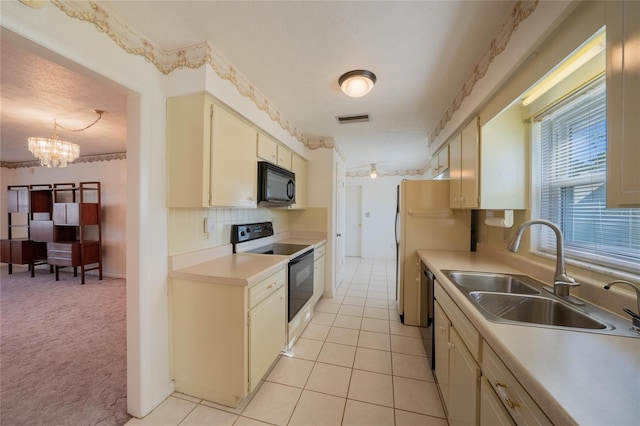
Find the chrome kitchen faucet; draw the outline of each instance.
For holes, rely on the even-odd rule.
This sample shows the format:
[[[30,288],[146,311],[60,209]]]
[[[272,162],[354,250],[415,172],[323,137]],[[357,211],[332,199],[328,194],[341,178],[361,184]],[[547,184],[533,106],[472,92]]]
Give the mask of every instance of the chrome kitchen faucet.
[[[526,222],[520,226],[515,235],[508,246],[508,250],[516,253],[520,245],[522,235],[525,229],[530,226],[536,224],[546,225],[554,231],[556,238],[556,263],[553,287],[553,293],[562,297],[568,297],[570,287],[575,287],[581,285],[571,277],[566,274],[564,254],[563,237],[560,229],[553,223],[549,221],[541,219],[534,219]]]

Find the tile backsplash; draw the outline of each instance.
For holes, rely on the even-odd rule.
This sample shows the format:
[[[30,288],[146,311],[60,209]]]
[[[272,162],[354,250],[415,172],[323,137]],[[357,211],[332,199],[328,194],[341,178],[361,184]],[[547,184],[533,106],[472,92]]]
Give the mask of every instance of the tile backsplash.
[[[250,209],[234,208],[224,208],[220,207],[207,209],[189,208],[169,208],[168,231],[169,255],[180,254],[227,244],[230,242],[230,225],[237,224],[270,221],[274,222],[274,228],[276,233],[287,231],[289,226],[288,211],[265,208]]]

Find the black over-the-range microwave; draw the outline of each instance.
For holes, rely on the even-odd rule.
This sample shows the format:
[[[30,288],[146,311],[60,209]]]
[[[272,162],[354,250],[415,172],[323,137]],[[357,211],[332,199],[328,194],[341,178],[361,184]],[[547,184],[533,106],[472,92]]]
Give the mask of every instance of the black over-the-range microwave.
[[[265,161],[258,161],[258,178],[257,187],[258,205],[265,206],[287,206],[295,203],[295,174],[292,172]]]

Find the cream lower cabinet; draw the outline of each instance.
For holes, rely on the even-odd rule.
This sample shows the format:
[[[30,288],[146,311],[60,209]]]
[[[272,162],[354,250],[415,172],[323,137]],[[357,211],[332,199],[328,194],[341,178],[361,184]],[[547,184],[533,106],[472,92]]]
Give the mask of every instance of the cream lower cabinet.
[[[435,374],[442,398],[446,413],[448,413],[450,404],[449,399],[449,334],[451,325],[449,320],[444,313],[438,302],[434,303],[434,329],[435,352]]]
[[[276,273],[250,287],[177,279],[172,279],[170,286],[170,303],[172,371],[176,391],[235,408],[256,386],[285,347],[286,333],[286,271],[284,267]]]
[[[237,114],[228,109],[205,92],[171,98],[167,100],[166,142],[167,148],[167,207],[200,207],[219,206],[256,208],[257,174],[256,139],[258,131]]]
[[[325,287],[325,251],[326,245],[324,244],[314,250],[314,266],[313,289],[313,305],[315,305],[324,293]]]
[[[535,402],[488,344],[484,343],[483,349],[482,372],[484,379],[489,386],[483,387],[483,399],[489,397],[485,394],[490,392],[492,396],[496,398],[502,406],[504,410],[515,424],[523,424],[550,425],[552,424]],[[482,423],[488,426],[496,423]]]
[[[450,334],[449,365],[449,425],[473,425],[477,424],[479,405],[479,391],[480,369],[478,365],[454,328],[452,326]]]
[[[480,392],[480,382],[481,372],[478,362],[481,344],[479,335],[473,326],[436,281],[434,287],[436,300],[434,313],[435,341],[435,373],[447,414],[449,425],[475,425],[479,422]]]
[[[481,384],[480,422],[480,426],[512,426],[516,424],[506,411],[497,395],[495,394],[486,378],[483,378]]]
[[[285,288],[284,284],[258,305],[249,311],[249,363],[250,379],[249,391],[252,392],[269,369],[280,352],[286,345],[286,323],[283,319],[286,312]]]

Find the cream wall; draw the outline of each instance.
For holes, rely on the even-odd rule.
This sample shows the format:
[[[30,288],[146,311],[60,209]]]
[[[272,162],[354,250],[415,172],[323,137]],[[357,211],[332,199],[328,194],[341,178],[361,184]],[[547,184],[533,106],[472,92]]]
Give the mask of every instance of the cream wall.
[[[4,169],[2,177],[3,190],[9,185],[19,185],[90,182],[97,181],[101,182],[102,227],[103,255],[103,275],[124,278],[126,273],[126,160],[114,160],[89,163],[72,164],[65,168],[48,168],[44,167],[9,169]],[[6,206],[4,205],[4,196],[0,195],[3,199],[3,203],[0,212],[0,228],[2,232],[2,238],[6,238]],[[89,274],[96,274],[98,271],[90,271]]]

